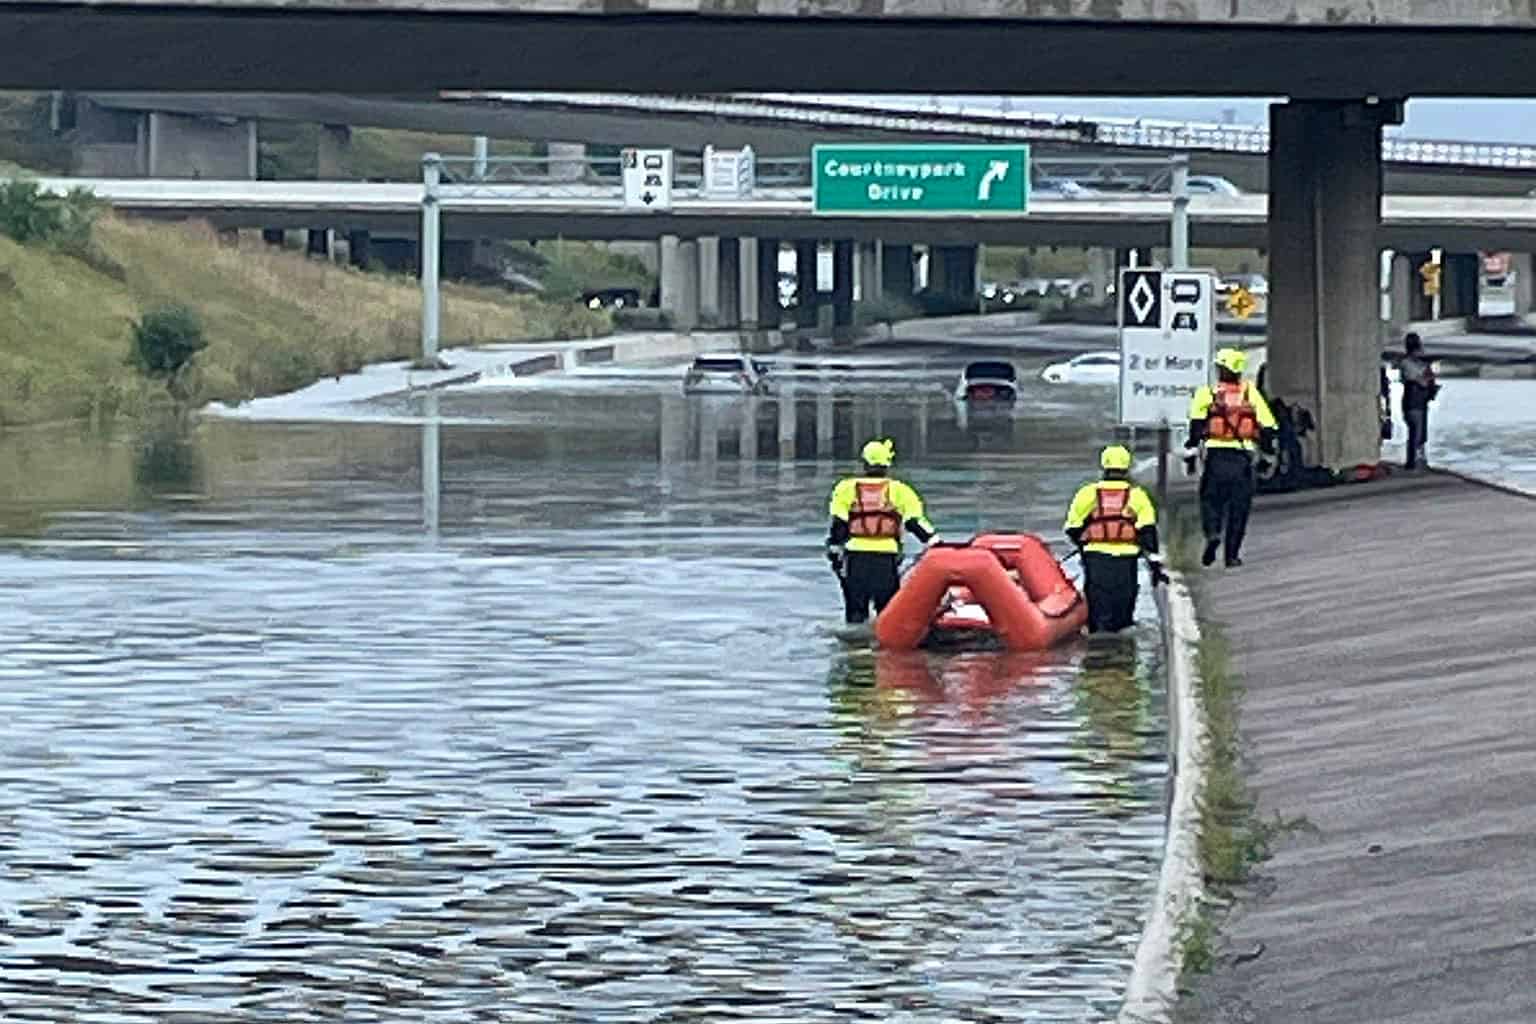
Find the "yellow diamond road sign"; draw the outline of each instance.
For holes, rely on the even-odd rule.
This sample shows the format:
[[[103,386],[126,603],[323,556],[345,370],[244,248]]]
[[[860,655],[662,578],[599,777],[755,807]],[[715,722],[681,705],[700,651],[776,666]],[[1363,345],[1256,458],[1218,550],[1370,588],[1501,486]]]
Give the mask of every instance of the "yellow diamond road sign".
[[[1256,310],[1256,303],[1252,295],[1246,288],[1240,286],[1233,289],[1227,299],[1226,305],[1229,312],[1241,319],[1247,319]]]

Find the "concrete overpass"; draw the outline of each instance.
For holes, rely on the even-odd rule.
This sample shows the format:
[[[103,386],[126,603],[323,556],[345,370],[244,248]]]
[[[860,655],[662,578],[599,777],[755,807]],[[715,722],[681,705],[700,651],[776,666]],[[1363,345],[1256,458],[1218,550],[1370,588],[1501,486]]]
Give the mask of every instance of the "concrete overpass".
[[[1510,0],[872,0],[310,0],[0,0],[0,88],[255,90],[314,92],[400,92],[430,88],[690,91],[889,91],[1058,94],[1267,95],[1322,99],[1422,95],[1523,96],[1532,91],[1524,33],[1536,31],[1536,9]]]
[[[677,189],[669,213],[625,209],[619,187],[581,184],[494,185],[447,192],[442,199],[444,236],[466,240],[489,238],[534,239],[651,240],[667,235],[687,239],[725,236],[794,239],[839,239],[945,245],[1059,245],[1150,248],[1168,244],[1170,198],[1156,195],[1032,200],[1029,214],[1014,218],[824,216],[813,214],[809,188],[760,189],[751,200],[700,199],[696,189]],[[46,178],[38,181],[51,190],[87,187],[126,214],[163,219],[205,219],[217,228],[327,228],[339,231],[364,230],[392,236],[415,236],[419,227],[423,189],[421,184]],[[1385,196],[1377,246],[1405,251],[1431,249],[1536,251],[1536,198]],[[1268,244],[1268,195],[1234,197],[1201,195],[1190,198],[1191,244],[1213,247],[1262,247]]]
[[[658,146],[700,153],[707,144],[729,149],[749,145],[761,156],[804,156],[816,142],[1028,142],[1039,158],[1098,160],[1191,153],[1193,173],[1221,175],[1252,192],[1267,190],[1268,126],[1196,123],[1108,117],[1079,118],[1038,111],[982,111],[956,100],[937,110],[912,110],[877,99],[830,102],[785,95],[675,96],[633,93],[505,93],[447,92],[440,95],[392,96],[234,92],[214,93],[81,93],[79,158],[74,173],[90,176],[194,177],[207,165],[224,171],[250,165],[254,141],[250,128],[227,119],[304,122],[332,126],[321,139],[321,162],[349,142],[344,126],[389,128],[571,143]],[[1388,138],[1381,145],[1386,191],[1406,194],[1523,195],[1536,185],[1536,145],[1492,144],[1459,140]],[[152,160],[145,137],[154,127],[144,120],[159,115],[162,138],[179,126],[194,129],[160,145]],[[230,151],[222,162],[210,160],[211,148]],[[178,118],[197,119],[185,127]]]

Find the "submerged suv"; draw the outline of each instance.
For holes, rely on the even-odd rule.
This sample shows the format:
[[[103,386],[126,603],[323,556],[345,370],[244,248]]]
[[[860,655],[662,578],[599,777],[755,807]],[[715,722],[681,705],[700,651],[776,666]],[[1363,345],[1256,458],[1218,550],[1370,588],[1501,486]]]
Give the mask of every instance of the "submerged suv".
[[[735,353],[709,353],[697,356],[685,374],[683,385],[686,394],[764,394],[767,390],[768,366],[746,355]]]
[[[1017,397],[1017,372],[1012,363],[998,360],[971,361],[964,369],[955,389],[955,400],[966,402],[983,401],[990,402],[1013,403]]]

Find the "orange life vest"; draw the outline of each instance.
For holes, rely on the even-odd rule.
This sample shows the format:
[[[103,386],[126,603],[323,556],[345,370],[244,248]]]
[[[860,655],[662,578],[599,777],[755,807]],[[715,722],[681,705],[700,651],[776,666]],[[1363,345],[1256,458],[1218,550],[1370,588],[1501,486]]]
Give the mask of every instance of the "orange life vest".
[[[901,515],[888,502],[888,482],[884,481],[857,482],[855,500],[850,509],[848,520],[850,536],[857,538],[899,538],[902,525]]]
[[[1086,543],[1137,543],[1136,513],[1130,507],[1131,487],[1106,488],[1101,486],[1097,489],[1095,509],[1085,523],[1081,539]]]
[[[1208,439],[1248,441],[1258,439],[1260,431],[1256,410],[1248,398],[1246,383],[1223,383],[1216,385],[1207,420],[1207,435]]]

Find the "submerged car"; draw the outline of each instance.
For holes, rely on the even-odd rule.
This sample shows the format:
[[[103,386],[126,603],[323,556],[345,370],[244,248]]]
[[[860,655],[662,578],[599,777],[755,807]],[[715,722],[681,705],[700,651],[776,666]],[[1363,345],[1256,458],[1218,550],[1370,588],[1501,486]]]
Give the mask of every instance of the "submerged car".
[[[767,389],[766,377],[769,369],[766,364],[739,353],[710,353],[697,356],[686,372],[683,386],[686,394],[764,394]]]
[[[1094,384],[1114,385],[1120,380],[1120,355],[1118,351],[1100,351],[1081,354],[1066,361],[1050,364],[1041,371],[1041,378],[1051,383]]]
[[[978,401],[989,402],[1012,403],[1017,399],[1017,371],[1011,363],[998,360],[971,361],[964,369],[954,391],[956,401],[969,402]]]

